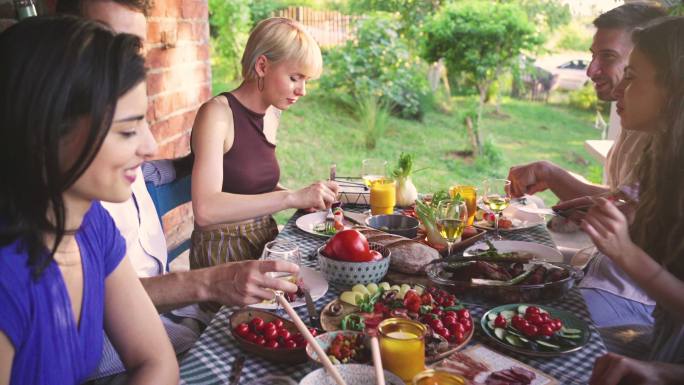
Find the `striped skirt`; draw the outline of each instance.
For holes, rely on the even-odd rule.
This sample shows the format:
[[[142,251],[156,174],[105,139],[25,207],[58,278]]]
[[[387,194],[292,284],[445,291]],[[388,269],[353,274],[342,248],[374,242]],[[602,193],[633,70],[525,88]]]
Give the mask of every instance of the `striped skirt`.
[[[191,269],[196,269],[214,266],[229,262],[259,259],[266,243],[274,239],[278,233],[277,225],[272,216],[268,215],[250,221],[236,224],[222,224],[207,230],[202,230],[195,228],[191,235],[190,264]]]

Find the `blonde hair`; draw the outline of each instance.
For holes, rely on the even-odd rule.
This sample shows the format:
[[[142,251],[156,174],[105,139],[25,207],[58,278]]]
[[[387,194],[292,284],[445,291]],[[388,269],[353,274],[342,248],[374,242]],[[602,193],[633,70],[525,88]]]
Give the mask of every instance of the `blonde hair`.
[[[322,71],[322,58],[320,48],[310,34],[306,32],[301,24],[291,19],[279,17],[273,17],[260,21],[250,34],[241,60],[242,68],[242,76],[245,81],[254,80],[258,78],[255,68],[257,59],[263,54],[269,61],[276,63],[284,61],[294,61],[300,66],[302,74],[310,78],[318,78]]]

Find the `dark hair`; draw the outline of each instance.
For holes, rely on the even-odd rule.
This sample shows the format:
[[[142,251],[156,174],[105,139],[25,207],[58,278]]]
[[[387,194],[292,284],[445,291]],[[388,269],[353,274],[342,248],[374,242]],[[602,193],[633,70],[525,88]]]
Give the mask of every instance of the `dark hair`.
[[[150,0],[58,0],[56,8],[56,12],[80,16],[82,13],[82,8],[86,2],[103,1],[112,1],[135,11],[140,12],[146,15],[150,7],[151,7]]]
[[[654,134],[637,168],[640,184],[640,199],[631,233],[635,242],[680,279],[684,279],[684,74],[684,17],[667,17],[655,21],[634,32],[635,51],[642,53],[656,68],[656,83],[665,89],[667,99],[662,111],[663,123]]]
[[[102,24],[71,16],[29,17],[0,34],[0,52],[10,53],[0,61],[0,211],[0,244],[7,244],[19,239],[29,255],[29,264],[33,269],[35,276],[39,276],[52,259],[57,246],[65,235],[65,209],[62,194],[82,175],[96,155],[111,125],[118,98],[145,79],[144,61],[139,52],[142,45],[138,37],[127,34],[115,34]],[[76,131],[76,122],[84,118],[89,126],[83,137],[82,146],[67,156],[75,158],[72,164],[64,165],[64,138]],[[49,253],[45,253],[45,245],[43,237],[44,233],[53,233],[56,240]]]
[[[602,14],[595,19],[593,23],[596,28],[617,29],[624,29],[628,32],[645,23],[652,20],[666,15],[667,11],[664,7],[657,5],[645,3],[628,3],[612,9]]]

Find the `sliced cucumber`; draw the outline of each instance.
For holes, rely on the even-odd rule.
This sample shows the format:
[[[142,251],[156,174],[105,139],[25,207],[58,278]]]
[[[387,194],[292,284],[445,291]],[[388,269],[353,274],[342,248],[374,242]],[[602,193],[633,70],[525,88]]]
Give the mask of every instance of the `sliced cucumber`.
[[[487,326],[491,329],[493,330],[496,329],[495,322],[492,320],[491,320],[487,322]]]
[[[558,336],[562,338],[571,339],[581,339],[583,335],[579,334],[571,334],[559,333]]]
[[[522,315],[520,316],[524,316],[528,307],[527,305],[519,305],[517,309],[518,313]]]
[[[536,343],[540,346],[546,348],[555,350],[559,350],[560,348],[560,346],[556,345],[540,340],[535,340]]]
[[[488,315],[488,319],[491,321],[495,320],[498,315],[498,313],[490,312]]]
[[[509,310],[505,310],[500,313],[500,314],[505,318],[508,320],[512,319],[512,317],[516,315],[515,311]]]
[[[525,345],[520,339],[520,338],[516,336],[511,334],[507,334],[505,337],[505,340],[510,344],[517,347],[524,347]]]
[[[495,328],[494,331],[494,333],[499,339],[504,340],[507,332],[506,331],[505,329],[501,328]]]
[[[562,333],[567,335],[570,334],[581,334],[582,332],[581,330],[577,329],[562,327],[560,331]]]

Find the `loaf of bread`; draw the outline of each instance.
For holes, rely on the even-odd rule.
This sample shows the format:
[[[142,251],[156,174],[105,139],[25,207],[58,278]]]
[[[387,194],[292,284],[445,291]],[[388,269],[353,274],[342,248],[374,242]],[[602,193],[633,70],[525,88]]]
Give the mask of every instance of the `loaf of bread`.
[[[369,242],[377,243],[383,245],[391,251],[390,269],[403,273],[412,274],[423,274],[425,266],[434,260],[440,258],[438,251],[426,245],[404,237],[365,227],[355,228],[362,233],[366,237]]]

